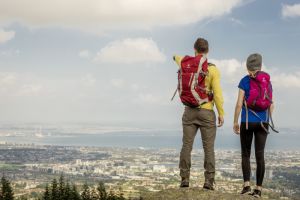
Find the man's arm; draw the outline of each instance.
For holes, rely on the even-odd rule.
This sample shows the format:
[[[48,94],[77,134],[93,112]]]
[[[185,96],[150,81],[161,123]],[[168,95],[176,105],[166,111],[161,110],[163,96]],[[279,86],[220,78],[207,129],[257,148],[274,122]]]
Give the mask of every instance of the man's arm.
[[[173,58],[173,59],[179,67],[180,69],[181,65],[181,61],[183,57],[178,55],[174,55]]]
[[[212,76],[212,89],[214,96],[214,102],[215,102],[219,117],[218,118],[219,121],[218,124],[219,127],[223,125],[224,121],[224,112],[223,105],[224,103],[222,91],[220,81],[220,74],[219,70],[215,67],[212,67],[212,69],[210,72]]]

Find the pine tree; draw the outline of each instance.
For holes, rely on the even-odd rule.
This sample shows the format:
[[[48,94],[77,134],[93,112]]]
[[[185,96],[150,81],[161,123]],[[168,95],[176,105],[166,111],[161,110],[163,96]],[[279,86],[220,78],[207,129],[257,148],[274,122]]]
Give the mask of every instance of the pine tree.
[[[91,200],[90,191],[89,187],[86,182],[83,186],[83,191],[81,195],[82,200]]]
[[[90,192],[90,196],[91,200],[99,200],[99,195],[98,195],[96,190],[94,187]]]
[[[49,190],[48,183],[45,188],[45,191],[43,195],[42,200],[51,200],[51,196]]]
[[[77,188],[75,184],[73,184],[70,194],[70,196],[69,200],[81,200],[81,197],[79,193],[78,192]]]
[[[106,200],[108,195],[107,194],[104,183],[103,182],[99,182],[97,188],[97,190],[99,195],[99,199],[102,200]]]
[[[71,190],[69,182],[66,182],[64,189],[64,191],[63,200],[71,200],[71,197],[70,199],[71,195]]]
[[[120,186],[118,196],[118,200],[125,200],[124,194],[121,187]]]
[[[62,173],[59,179],[58,188],[58,194],[61,199],[65,196],[65,182],[63,174]]]
[[[3,194],[2,189],[2,185],[1,183],[0,194],[0,200],[3,200],[3,195],[2,192]]]
[[[54,178],[52,182],[51,189],[51,200],[59,200],[60,198],[59,193],[57,180]]]
[[[109,195],[108,194],[107,200],[117,200],[117,196],[115,195],[114,191],[110,190]]]
[[[9,181],[3,176],[1,179],[1,192],[0,199],[3,200],[14,200],[14,197],[13,190]]]

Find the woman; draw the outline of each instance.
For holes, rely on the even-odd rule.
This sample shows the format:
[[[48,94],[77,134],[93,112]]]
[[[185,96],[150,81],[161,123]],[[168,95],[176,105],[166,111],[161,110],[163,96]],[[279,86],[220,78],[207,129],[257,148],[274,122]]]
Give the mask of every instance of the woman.
[[[235,133],[240,135],[242,159],[242,167],[244,182],[243,189],[240,194],[249,194],[255,197],[261,197],[262,186],[265,170],[264,152],[268,131],[269,114],[273,112],[274,107],[272,101],[272,88],[269,75],[266,73],[261,71],[262,63],[262,56],[259,54],[252,54],[247,59],[247,66],[248,74],[240,81],[238,97],[235,109],[234,122],[233,129]],[[250,162],[251,147],[253,137],[254,135],[256,164],[257,165],[256,172],[256,187],[251,193],[250,180],[251,171]],[[242,109],[241,123],[239,126],[238,119]],[[264,91],[263,95],[260,94],[263,87]],[[266,81],[262,83],[258,81],[261,80]],[[253,94],[257,96],[253,98]],[[257,104],[259,108],[255,108]],[[252,98],[254,101],[250,102]],[[260,107],[259,105],[265,105]]]

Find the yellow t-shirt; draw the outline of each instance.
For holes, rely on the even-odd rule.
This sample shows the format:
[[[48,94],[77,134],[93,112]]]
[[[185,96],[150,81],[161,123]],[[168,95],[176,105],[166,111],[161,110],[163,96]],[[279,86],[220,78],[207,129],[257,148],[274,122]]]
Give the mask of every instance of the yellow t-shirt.
[[[213,110],[214,105],[215,103],[219,116],[224,116],[224,111],[223,106],[224,102],[223,98],[222,91],[220,83],[220,73],[216,66],[214,65],[209,65],[208,70],[209,73],[208,74],[205,79],[205,84],[208,90],[213,92],[214,96],[212,101],[199,106],[201,108]],[[180,68],[181,66],[181,61],[183,57],[181,56],[175,55],[174,57],[175,61]]]

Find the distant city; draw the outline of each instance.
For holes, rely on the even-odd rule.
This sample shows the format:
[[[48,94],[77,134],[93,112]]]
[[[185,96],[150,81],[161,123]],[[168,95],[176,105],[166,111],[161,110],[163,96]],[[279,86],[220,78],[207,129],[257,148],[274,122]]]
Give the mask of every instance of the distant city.
[[[157,191],[168,188],[177,188],[180,180],[178,162],[181,140],[179,131],[170,131],[146,130],[126,128],[101,128],[103,129],[78,127],[49,127],[33,125],[19,126],[19,125],[1,126],[0,135],[1,140],[0,149],[0,172],[12,181],[16,197],[26,194],[37,196],[43,191],[45,184],[63,174],[69,180],[77,184],[81,185],[88,181],[92,184],[101,180],[106,182],[108,188],[117,190],[121,188],[125,196],[129,198],[139,197],[141,191]],[[299,198],[300,192],[300,150],[294,148],[290,150],[282,148],[274,149],[270,148],[266,153],[266,163],[265,197],[271,199],[277,197],[289,199]],[[238,193],[242,185],[241,160],[239,148],[229,148],[233,145],[219,147],[220,140],[217,144],[216,157],[217,169],[216,184],[217,190],[232,193]],[[199,143],[194,146],[192,157],[193,161],[191,187],[201,187],[203,183],[203,152]],[[225,137],[238,139],[237,136],[219,133],[218,137]],[[256,167],[253,153],[252,160],[252,169]],[[275,134],[269,137],[283,137]],[[291,130],[288,136],[295,135]],[[255,174],[252,170],[252,177],[254,181]],[[225,139],[224,144],[231,139]]]

